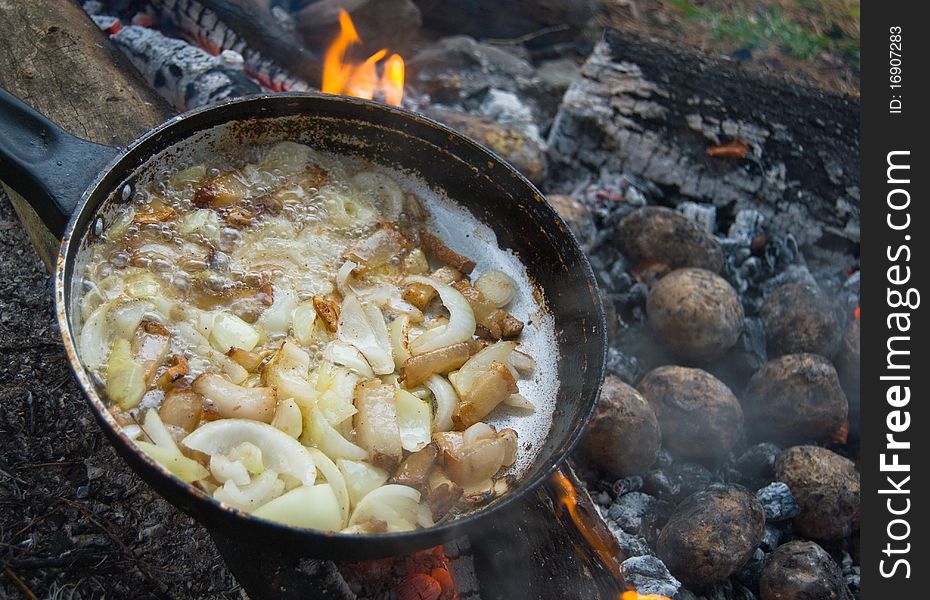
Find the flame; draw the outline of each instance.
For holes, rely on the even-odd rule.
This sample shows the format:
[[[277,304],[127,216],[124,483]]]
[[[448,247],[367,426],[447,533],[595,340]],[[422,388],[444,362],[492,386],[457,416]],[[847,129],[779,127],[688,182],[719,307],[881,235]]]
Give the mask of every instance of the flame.
[[[601,560],[602,564],[611,571],[612,576],[619,582],[623,582],[624,580],[610,546],[586,523],[586,519],[578,508],[578,494],[571,482],[563,473],[556,471],[552,480],[555,485],[559,503],[566,511],[579,531]],[[617,600],[670,600],[669,598],[659,595],[643,595],[633,590],[629,590],[622,593]]]
[[[396,106],[401,104],[404,92],[405,65],[401,56],[395,53],[385,59],[388,53],[387,49],[381,49],[360,63],[347,61],[346,55],[350,48],[362,42],[348,13],[340,8],[339,20],[341,32],[327,50],[324,57],[322,88],[323,93],[347,95],[366,99],[381,98],[387,103]],[[383,61],[381,67],[379,75],[379,64]]]
[[[668,597],[656,594],[640,594],[633,590],[624,592],[620,595],[619,600],[670,600]]]

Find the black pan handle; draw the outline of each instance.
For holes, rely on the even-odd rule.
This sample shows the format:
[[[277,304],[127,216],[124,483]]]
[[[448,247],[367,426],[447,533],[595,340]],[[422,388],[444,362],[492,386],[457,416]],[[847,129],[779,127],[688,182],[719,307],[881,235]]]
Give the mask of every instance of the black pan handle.
[[[119,151],[115,148],[87,141],[72,135],[0,87],[0,179],[27,200],[51,232],[60,238],[84,191],[102,169]]]

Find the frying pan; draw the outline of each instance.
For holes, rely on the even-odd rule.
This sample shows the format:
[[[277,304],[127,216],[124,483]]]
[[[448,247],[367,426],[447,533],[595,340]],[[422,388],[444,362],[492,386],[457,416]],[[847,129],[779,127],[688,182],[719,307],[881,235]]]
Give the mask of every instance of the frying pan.
[[[69,134],[0,87],[0,178],[27,199],[52,232],[62,238],[54,278],[56,309],[64,346],[74,375],[95,418],[122,458],[162,496],[206,526],[215,536],[257,547],[286,548],[312,558],[363,560],[405,554],[457,538],[543,483],[559,466],[579,438],[596,405],[606,356],[606,327],[593,271],[569,229],[530,182],[489,150],[438,123],[408,111],[358,99],[330,95],[296,94],[263,95],[234,100],[182,114],[147,132],[123,150],[85,141]],[[209,153],[216,144],[254,145],[282,140],[297,141],[328,152],[361,157],[374,163],[413,174],[434,189],[444,190],[496,235],[498,245],[517,256],[541,294],[554,324],[558,358],[554,365],[559,384],[550,431],[513,490],[491,504],[434,527],[404,533],[353,535],[298,529],[259,519],[221,504],[202,491],[179,480],[137,448],[108,412],[101,387],[81,364],[76,351],[75,326],[85,251],[124,199],[123,189],[144,175],[194,150]],[[461,251],[480,253],[481,240],[470,239]]]

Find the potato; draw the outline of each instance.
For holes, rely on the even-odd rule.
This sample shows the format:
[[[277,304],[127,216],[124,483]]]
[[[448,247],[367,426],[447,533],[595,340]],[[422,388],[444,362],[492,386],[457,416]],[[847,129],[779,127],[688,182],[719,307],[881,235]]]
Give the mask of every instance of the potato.
[[[667,366],[655,369],[646,375],[637,387],[655,412],[662,434],[664,446],[675,456],[687,459],[716,459],[724,457],[743,434],[743,412],[737,399],[725,384],[710,374],[702,370],[676,366]]]
[[[825,550],[815,543],[808,541],[792,541],[778,547],[768,559],[762,572],[760,583],[761,600],[852,600],[852,596],[839,567]]]
[[[698,363],[707,363],[720,357],[736,343],[743,328],[744,316],[743,308],[735,291],[725,279],[707,270],[690,268],[676,270],[662,278],[653,288],[648,296],[646,306],[649,326],[669,349],[685,359]]]
[[[746,563],[761,542],[765,524],[765,516],[762,506],[754,496],[744,488],[734,485],[715,485],[690,496],[679,505],[660,532],[656,548],[658,556],[663,560],[674,576],[689,586],[705,586],[726,578]]]
[[[787,484],[801,508],[801,512],[794,520],[795,528],[804,535],[813,539],[826,541],[843,539],[858,527],[860,504],[860,475],[851,461],[825,448],[814,446],[795,446],[782,452],[776,462],[775,470],[777,479]]]
[[[743,398],[750,429],[756,438],[763,441],[777,441],[798,442],[816,440],[826,440],[845,441],[847,402],[834,368],[825,358],[812,354],[791,354],[774,359],[762,367],[750,380]]]
[[[804,283],[790,283],[781,286],[772,292],[766,299],[761,312],[769,357],[806,352],[832,358],[838,349],[842,334],[835,306],[817,289]]]
[[[591,463],[613,479],[643,474],[652,466],[661,438],[658,422],[651,406],[641,394],[618,378],[610,374],[602,385],[597,409],[589,425],[579,449]]]
[[[635,265],[645,263],[661,263],[672,269],[687,267],[701,268],[717,273],[723,268],[723,252],[718,242],[686,217],[670,209],[662,207],[644,207],[637,210],[623,218],[617,229],[617,239],[624,255]]]

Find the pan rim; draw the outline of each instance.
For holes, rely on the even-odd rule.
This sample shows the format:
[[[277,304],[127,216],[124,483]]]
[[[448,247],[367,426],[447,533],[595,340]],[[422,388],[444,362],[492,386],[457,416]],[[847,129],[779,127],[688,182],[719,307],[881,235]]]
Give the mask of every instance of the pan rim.
[[[137,474],[143,468],[190,501],[193,506],[179,503],[152,483],[146,483],[174,506],[191,515],[211,532],[221,522],[308,542],[330,540],[351,544],[405,544],[424,548],[465,533],[471,525],[508,507],[549,479],[576,447],[597,406],[600,384],[605,377],[607,354],[607,330],[605,313],[592,267],[571,230],[534,184],[493,151],[447,126],[421,114],[369,100],[311,92],[248,95],[199,108],[179,114],[143,134],[120,151],[96,176],[84,192],[64,231],[56,263],[55,278],[55,309],[71,371],[96,419],[119,454]],[[391,113],[402,120],[416,122],[439,130],[495,162],[539,200],[550,217],[560,224],[571,245],[569,251],[582,257],[583,277],[588,284],[595,314],[590,317],[594,325],[592,335],[600,345],[599,361],[590,369],[598,384],[590,399],[582,398],[588,404],[565,437],[566,441],[554,455],[536,457],[534,463],[546,459],[549,463],[532,477],[520,480],[516,488],[497,501],[463,516],[435,526],[403,532],[372,534],[352,534],[293,527],[257,517],[221,502],[195,486],[182,481],[139,449],[122,430],[97,391],[88,372],[79,359],[70,317],[69,297],[74,275],[67,273],[78,251],[75,247],[94,220],[87,220],[86,212],[93,214],[112,190],[100,190],[105,179],[136,152],[146,158],[154,153],[144,147],[154,139],[166,134],[171,143],[183,143],[189,136],[171,135],[173,129],[186,121],[242,105],[286,103],[290,101],[304,101],[308,99]],[[215,512],[209,520],[201,517],[204,511]],[[78,232],[78,223],[85,219],[87,224]],[[88,208],[94,198],[100,199],[93,208]],[[126,170],[126,174],[135,172],[138,167]],[[277,116],[271,110],[268,117]]]

